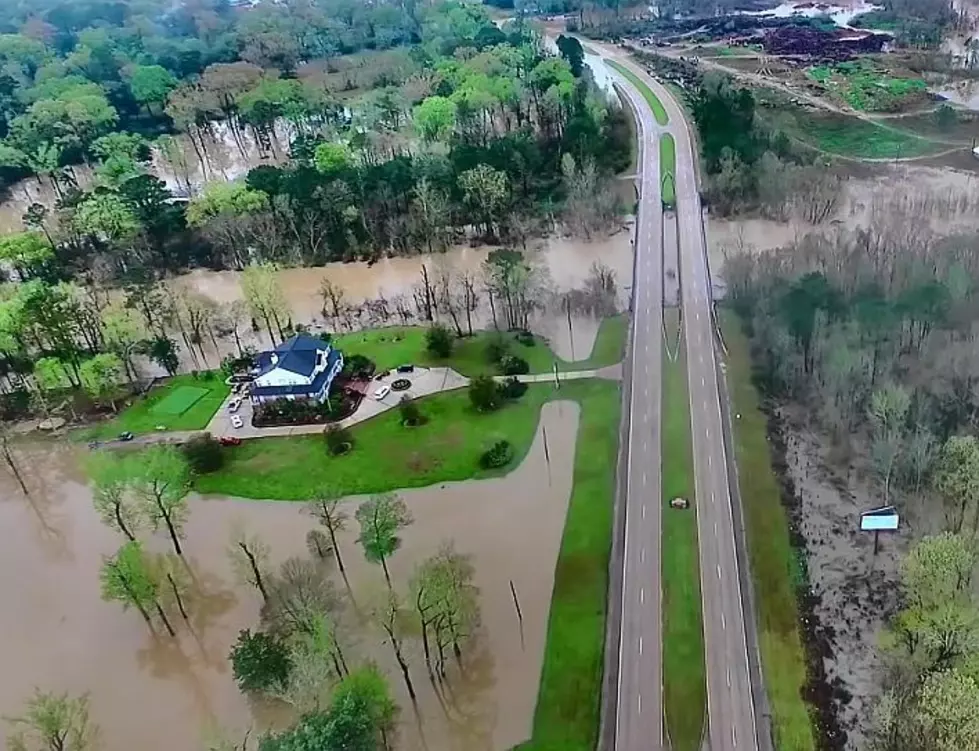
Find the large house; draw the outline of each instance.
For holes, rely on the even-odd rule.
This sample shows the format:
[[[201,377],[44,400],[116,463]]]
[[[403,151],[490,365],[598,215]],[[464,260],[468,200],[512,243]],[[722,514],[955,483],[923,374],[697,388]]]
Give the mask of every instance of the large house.
[[[332,382],[342,369],[344,360],[341,352],[323,340],[303,334],[298,334],[285,341],[272,351],[262,353],[256,360],[257,373],[250,393],[253,403],[260,403],[282,398],[291,399],[314,399],[321,402],[327,398]]]

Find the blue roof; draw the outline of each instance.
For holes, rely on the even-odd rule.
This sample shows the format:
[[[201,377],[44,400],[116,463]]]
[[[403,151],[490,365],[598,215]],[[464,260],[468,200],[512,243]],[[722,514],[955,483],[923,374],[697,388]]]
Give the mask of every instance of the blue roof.
[[[342,359],[342,354],[337,350],[331,349],[327,362],[327,367],[317,375],[310,385],[270,386],[254,386],[251,391],[254,396],[307,396],[319,394],[328,385],[327,381],[332,378],[333,371],[337,361]]]
[[[261,376],[277,367],[301,375],[308,377],[313,374],[317,361],[317,352],[321,350],[332,350],[331,345],[323,340],[303,334],[297,334],[275,348],[274,352],[277,356],[277,362],[272,362],[272,352],[263,352],[257,359],[256,364],[259,369]]]

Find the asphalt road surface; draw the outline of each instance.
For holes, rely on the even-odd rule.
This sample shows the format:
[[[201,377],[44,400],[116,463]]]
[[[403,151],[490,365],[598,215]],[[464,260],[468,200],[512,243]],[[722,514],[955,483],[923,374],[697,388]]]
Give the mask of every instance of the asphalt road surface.
[[[624,565],[615,740],[615,749],[622,751],[661,748],[663,735],[660,592],[661,435],[660,428],[662,332],[662,288],[661,207],[659,173],[658,127],[644,99],[631,87],[622,86],[639,117],[642,145],[638,169],[641,187],[635,239],[636,245],[633,304],[633,327],[629,362],[632,380],[625,499]]]
[[[621,56],[616,55],[649,85],[666,107],[670,121],[668,128],[675,138],[677,158],[676,187],[680,251],[682,314],[687,357],[704,620],[708,705],[708,743],[710,751],[754,751],[758,748],[734,530],[733,510],[722,427],[710,284],[703,236],[694,155],[684,113],[667,90]],[[656,705],[656,731],[636,736],[633,726],[654,727],[637,708],[639,694],[648,713],[651,683],[642,667],[630,674],[629,658],[643,665],[634,647],[638,636],[644,636],[643,650],[654,633],[659,637],[658,596],[655,625],[646,625],[644,609],[628,610],[636,586],[652,587],[649,562],[639,563],[634,554],[637,538],[650,547],[649,535],[655,533],[658,552],[659,522],[657,513],[655,529],[628,530],[634,519],[627,518],[626,549],[619,701],[617,749],[628,751],[661,747],[662,710]],[[640,446],[631,445],[629,457],[643,457],[648,465],[656,468],[656,491],[638,492],[636,460],[629,469],[629,515],[642,498],[659,500],[659,397],[642,398],[642,388],[631,406],[634,424],[642,424],[651,410],[655,415],[656,446],[648,453]],[[636,313],[637,343],[641,348],[652,314]],[[644,122],[652,122],[651,112],[627,81],[624,86],[632,100],[640,103]],[[656,287],[649,278],[658,269],[637,272],[637,297],[644,286]],[[634,384],[641,383],[646,361],[640,362],[641,351],[635,358]],[[658,152],[658,146],[647,137],[651,130],[644,127],[645,153]],[[647,216],[655,212],[644,192],[642,204]],[[657,343],[655,389],[659,391],[659,347]],[[656,700],[662,700],[658,678],[660,666],[657,652]],[[654,302],[654,294],[643,291],[643,299]],[[644,178],[650,161],[644,156]],[[659,576],[654,584],[659,592]],[[639,617],[639,624],[628,622]],[[640,244],[640,269],[643,264]]]

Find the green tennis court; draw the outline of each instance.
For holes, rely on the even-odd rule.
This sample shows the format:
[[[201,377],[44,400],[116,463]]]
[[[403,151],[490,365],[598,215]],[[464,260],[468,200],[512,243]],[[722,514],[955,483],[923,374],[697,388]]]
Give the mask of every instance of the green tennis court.
[[[189,386],[180,386],[172,391],[164,398],[152,406],[151,411],[154,415],[167,416],[181,415],[209,393],[209,389]]]

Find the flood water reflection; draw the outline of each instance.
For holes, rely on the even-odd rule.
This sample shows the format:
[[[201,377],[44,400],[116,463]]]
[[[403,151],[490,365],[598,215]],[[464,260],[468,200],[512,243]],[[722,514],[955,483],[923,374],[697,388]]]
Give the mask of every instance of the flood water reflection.
[[[232,731],[261,730],[288,720],[286,709],[249,702],[236,688],[226,656],[240,629],[258,625],[260,598],[255,591],[235,584],[225,550],[232,523],[244,523],[270,545],[274,562],[306,553],[305,536],[312,523],[295,504],[192,497],[184,549],[194,578],[188,625],[172,612],[178,638],[151,632],[138,614],[101,601],[98,574],[103,557],[116,550],[122,538],[102,525],[92,507],[91,493],[76,470],[79,448],[60,445],[22,447],[19,459],[32,496],[26,500],[10,477],[0,474],[0,528],[5,531],[0,553],[0,662],[5,666],[0,688],[0,717],[17,713],[36,686],[48,691],[91,692],[92,716],[101,729],[102,748],[154,751],[201,748],[206,729],[217,724]],[[437,694],[427,679],[419,643],[405,642],[419,702],[414,714],[391,652],[374,628],[354,616],[348,629],[348,661],[376,660],[388,675],[402,710],[398,749],[506,749],[529,737],[539,680],[554,569],[570,493],[578,410],[576,403],[546,404],[541,415],[548,441],[546,455],[541,427],[526,460],[506,478],[434,486],[402,493],[416,521],[403,534],[403,546],[389,562],[396,589],[404,593],[414,564],[435,553],[442,542],[452,540],[458,551],[473,556],[482,612],[481,626],[459,665],[450,666],[447,685]],[[384,590],[381,569],[366,563],[356,544],[356,523],[340,539],[354,596],[361,606]],[[509,586],[512,580],[523,615],[522,634]],[[146,541],[150,549],[167,550],[162,534]]]

